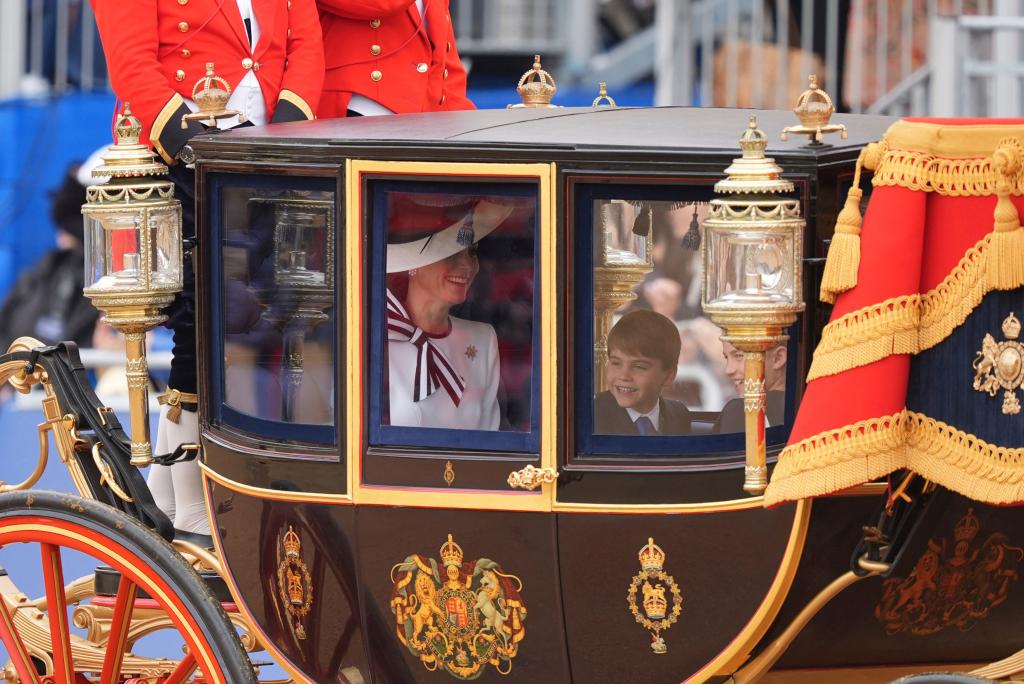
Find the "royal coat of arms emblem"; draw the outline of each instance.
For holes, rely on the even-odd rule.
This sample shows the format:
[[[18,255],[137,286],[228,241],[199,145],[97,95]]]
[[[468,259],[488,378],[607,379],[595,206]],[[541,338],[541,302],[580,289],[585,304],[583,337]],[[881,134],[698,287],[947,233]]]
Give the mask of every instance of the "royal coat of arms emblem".
[[[641,548],[638,555],[642,570],[633,577],[627,593],[628,606],[636,621],[651,632],[651,649],[656,654],[663,654],[667,652],[667,646],[661,633],[677,621],[682,609],[682,597],[680,588],[671,575],[664,571],[666,553],[649,538],[647,545]],[[637,601],[638,589],[643,596],[639,605]],[[666,591],[672,594],[670,609]]]
[[[307,635],[303,623],[311,608],[313,599],[313,591],[310,573],[301,556],[301,540],[290,524],[283,537],[281,546],[284,551],[284,557],[280,560],[277,571],[278,589],[279,597],[287,612],[294,622],[289,624],[296,637],[300,640],[306,639]]]
[[[1002,411],[1006,415],[1018,415],[1021,411],[1021,405],[1015,391],[1024,383],[1024,345],[1018,340],[1021,330],[1021,324],[1012,311],[1002,324],[1002,330],[1006,339],[1002,342],[997,342],[991,334],[986,334],[982,343],[982,349],[978,352],[972,365],[976,372],[973,384],[974,389],[994,397],[1000,389],[1005,390]]]
[[[457,678],[466,680],[477,679],[490,664],[502,675],[508,674],[525,634],[524,622],[527,611],[520,594],[523,585],[518,577],[505,573],[495,561],[485,558],[464,562],[462,550],[450,534],[440,549],[441,565],[434,559],[412,554],[391,569],[393,588],[390,604],[395,617],[397,637],[428,670],[442,669]]]
[[[929,539],[927,547],[908,576],[888,578],[884,583],[883,595],[875,610],[875,615],[888,634],[904,632],[920,636],[934,634],[951,626],[965,632],[987,616],[993,608],[1006,601],[1011,585],[1019,579],[1018,567],[1024,558],[1024,549],[1010,544],[1007,535],[998,532],[991,534],[978,544],[981,525],[970,508],[954,527],[952,545],[945,539]]]

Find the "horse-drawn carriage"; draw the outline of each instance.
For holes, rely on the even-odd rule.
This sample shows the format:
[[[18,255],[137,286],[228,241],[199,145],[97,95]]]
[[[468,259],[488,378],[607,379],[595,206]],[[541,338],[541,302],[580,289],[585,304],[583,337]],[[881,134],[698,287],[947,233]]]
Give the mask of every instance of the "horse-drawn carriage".
[[[544,682],[752,681],[772,668],[987,663],[1021,650],[1019,566],[1024,557],[1020,509],[985,505],[917,480],[896,478],[845,488],[836,495],[765,507],[763,497],[744,494],[743,378],[730,377],[719,333],[701,307],[701,284],[731,267],[701,225],[751,113],[717,109],[595,107],[586,109],[529,108],[311,122],[246,129],[194,139],[197,223],[196,268],[202,443],[198,453],[213,538],[177,537],[134,466],[132,441],[92,392],[72,345],[40,349],[22,340],[0,359],[0,376],[20,390],[43,387],[42,453],[35,474],[0,497],[0,546],[38,545],[42,562],[7,567],[0,581],[0,633],[10,661],[3,673],[10,682],[249,682],[261,650],[297,681],[353,683],[469,679]],[[808,228],[794,245],[763,253],[760,272],[738,271],[762,286],[817,293],[828,243],[864,145],[882,137],[891,120],[848,115],[849,139],[809,145],[797,140],[769,145]],[[616,361],[609,329],[638,310],[656,311],[679,331],[678,361],[660,385],[662,427],[676,404],[685,405],[687,428],[651,434],[612,428],[597,398],[643,391],[604,370]],[[465,295],[450,308],[484,336],[433,335],[405,365],[397,361],[403,294],[444,240],[476,249],[477,273],[444,277]],[[813,303],[777,347],[762,436],[772,461],[789,436],[829,306]],[[439,426],[416,421],[393,394],[421,387],[454,404],[457,387],[433,355],[438,348],[463,376],[482,363],[493,389],[493,417]],[[31,489],[44,465],[48,432],[72,475],[79,496]],[[172,268],[174,252],[154,231],[141,240],[132,267]],[[185,653],[144,656],[138,646],[153,632],[178,633]],[[773,136],[791,121],[789,112],[757,112],[757,126]],[[45,590],[39,598],[20,593],[17,582],[40,568]],[[81,553],[96,570],[75,579],[62,569]],[[462,402],[485,405],[466,381]],[[1012,663],[983,673],[1001,677],[1016,671]],[[739,399],[741,420],[730,422],[728,406]]]

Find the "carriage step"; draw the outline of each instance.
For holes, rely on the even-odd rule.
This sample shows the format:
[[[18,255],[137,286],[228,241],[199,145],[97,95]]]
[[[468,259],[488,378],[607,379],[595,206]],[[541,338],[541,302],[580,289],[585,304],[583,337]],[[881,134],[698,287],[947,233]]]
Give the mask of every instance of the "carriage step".
[[[120,573],[110,567],[100,566],[95,569],[95,592],[98,597],[116,597],[121,577]],[[218,601],[224,604],[232,604],[233,600],[225,582],[218,574],[211,572],[201,572],[199,573]],[[147,593],[140,589],[137,596],[138,599],[152,599]]]

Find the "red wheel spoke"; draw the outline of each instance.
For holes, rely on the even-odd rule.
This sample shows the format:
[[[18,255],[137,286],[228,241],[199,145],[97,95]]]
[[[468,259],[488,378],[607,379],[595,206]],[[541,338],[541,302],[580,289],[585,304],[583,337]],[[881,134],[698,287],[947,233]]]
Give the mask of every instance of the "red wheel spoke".
[[[43,574],[51,636],[54,669],[53,678],[54,684],[75,684],[75,678],[70,645],[70,637],[60,547],[51,544],[41,543]]]
[[[5,647],[19,677],[24,684],[39,684],[39,679],[34,665],[29,656],[28,650],[18,634],[14,624],[12,615],[4,599],[0,596],[0,637]]]
[[[185,657],[175,668],[166,679],[164,679],[162,684],[181,684],[197,669],[197,663],[193,654],[189,653]]]
[[[137,585],[126,577],[121,576],[109,633],[108,645],[100,680],[100,684],[117,684],[120,680],[122,661],[128,645],[128,636],[132,618],[134,605],[137,593]]]

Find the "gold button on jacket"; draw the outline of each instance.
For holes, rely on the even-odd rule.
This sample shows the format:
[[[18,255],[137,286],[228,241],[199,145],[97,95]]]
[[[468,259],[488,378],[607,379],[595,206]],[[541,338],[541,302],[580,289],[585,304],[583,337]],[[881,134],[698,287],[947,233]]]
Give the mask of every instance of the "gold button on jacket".
[[[370,21],[370,24],[371,28],[379,28],[381,24],[381,20],[379,19],[374,19]]]
[[[370,46],[370,53],[373,55],[380,55],[382,51],[382,49],[380,45],[375,44]]]
[[[181,56],[186,58],[191,56],[191,51],[187,49],[182,49],[181,52]]]
[[[382,72],[378,70],[373,70],[370,75],[371,80],[375,81],[380,81],[382,78]]]
[[[421,62],[417,64],[416,68],[419,73],[426,73],[428,70],[428,66],[425,62]]]
[[[186,75],[184,71],[180,69],[176,71],[175,77],[176,81],[180,82],[184,80]]]
[[[183,33],[188,31],[189,29],[189,25],[188,23],[183,21],[178,24],[178,27],[179,31]]]
[[[253,61],[252,59],[247,57],[243,59],[241,63],[244,69],[251,69],[253,66]]]

